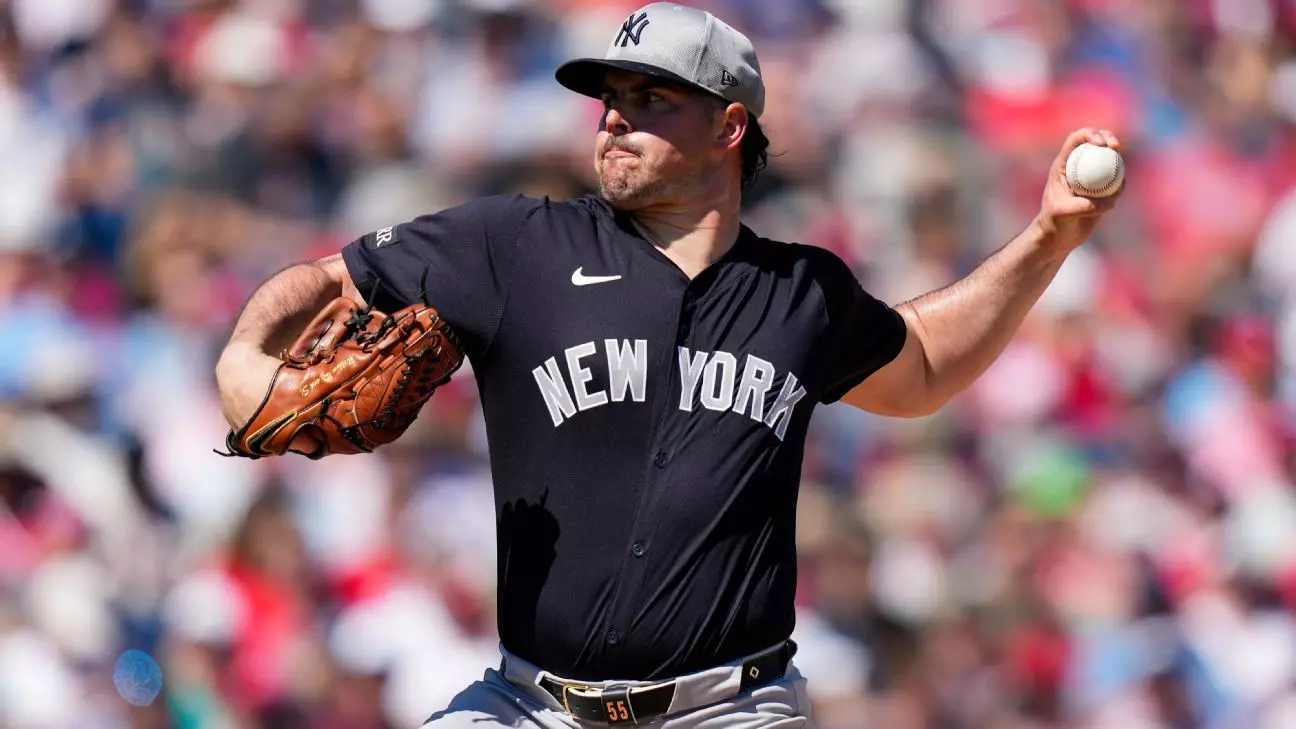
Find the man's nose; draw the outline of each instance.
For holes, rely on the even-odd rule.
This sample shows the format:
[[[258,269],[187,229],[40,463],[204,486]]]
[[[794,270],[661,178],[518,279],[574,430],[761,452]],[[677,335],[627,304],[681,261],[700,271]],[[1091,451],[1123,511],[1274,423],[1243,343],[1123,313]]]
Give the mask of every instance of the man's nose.
[[[616,135],[629,134],[632,130],[628,120],[616,108],[612,107],[607,109],[603,118],[603,128],[611,134]]]

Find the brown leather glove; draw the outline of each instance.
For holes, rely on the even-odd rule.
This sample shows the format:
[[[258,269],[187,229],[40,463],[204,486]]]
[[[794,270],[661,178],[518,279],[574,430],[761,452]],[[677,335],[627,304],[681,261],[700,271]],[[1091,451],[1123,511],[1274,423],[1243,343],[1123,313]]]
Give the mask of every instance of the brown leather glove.
[[[329,303],[303,331],[291,348],[280,355],[283,362],[277,369],[261,405],[242,428],[226,436],[227,456],[258,458],[283,454],[291,450],[316,460],[327,455],[369,452],[398,438],[416,418],[426,401],[462,365],[463,357],[457,338],[433,308],[416,303],[389,316],[343,296]]]

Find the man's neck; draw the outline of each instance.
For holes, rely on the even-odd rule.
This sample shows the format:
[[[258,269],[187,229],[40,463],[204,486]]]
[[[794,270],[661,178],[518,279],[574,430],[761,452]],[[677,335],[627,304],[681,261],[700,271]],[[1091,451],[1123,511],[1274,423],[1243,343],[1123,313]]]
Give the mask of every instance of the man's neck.
[[[692,280],[733,247],[739,234],[740,224],[737,203],[699,207],[689,210],[684,209],[652,208],[634,212],[631,218],[639,232],[673,262]]]

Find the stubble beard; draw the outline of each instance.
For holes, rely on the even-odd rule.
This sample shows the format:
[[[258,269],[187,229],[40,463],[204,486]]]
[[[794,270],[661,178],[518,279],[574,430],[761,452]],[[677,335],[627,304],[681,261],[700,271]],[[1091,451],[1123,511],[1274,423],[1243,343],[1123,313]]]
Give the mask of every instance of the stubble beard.
[[[633,210],[647,206],[667,192],[668,187],[663,179],[653,179],[645,181],[636,180],[635,176],[622,172],[618,174],[609,175],[600,170],[599,179],[599,188],[601,196],[609,203],[618,209]]]
[[[598,171],[598,184],[601,197],[615,208],[627,211],[637,210],[667,199],[687,199],[693,196],[694,191],[703,186],[707,178],[706,171],[698,171],[679,177],[668,179],[659,175],[645,180],[642,175],[625,170],[609,175],[604,165]]]

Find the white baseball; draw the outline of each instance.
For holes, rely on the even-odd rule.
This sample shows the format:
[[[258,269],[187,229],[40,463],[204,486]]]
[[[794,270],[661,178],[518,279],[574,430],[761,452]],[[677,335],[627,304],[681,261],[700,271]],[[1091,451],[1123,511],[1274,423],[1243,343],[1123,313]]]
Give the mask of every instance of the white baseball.
[[[1120,153],[1112,148],[1100,146],[1085,142],[1072,151],[1067,161],[1066,178],[1070,187],[1076,194],[1091,198],[1104,198],[1116,193],[1120,188],[1124,178],[1124,161]]]

